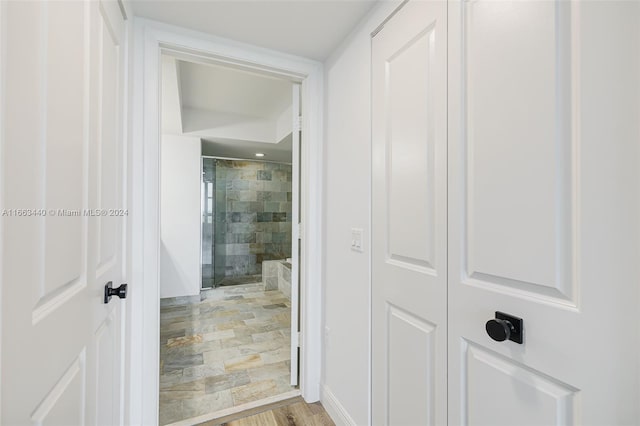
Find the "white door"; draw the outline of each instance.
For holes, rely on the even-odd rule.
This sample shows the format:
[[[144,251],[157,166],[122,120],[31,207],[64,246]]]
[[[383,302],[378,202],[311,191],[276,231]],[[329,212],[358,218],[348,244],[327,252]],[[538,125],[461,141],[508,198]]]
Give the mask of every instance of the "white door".
[[[2,2],[3,30],[4,111],[3,160],[2,272],[1,423],[8,425],[42,424],[63,425],[97,424],[113,425],[122,424],[123,301],[116,298],[107,305],[103,303],[105,282],[111,281],[116,288],[123,282],[123,169],[123,139],[124,19],[116,1]]]
[[[293,227],[292,238],[292,253],[291,257],[292,261],[291,280],[291,315],[291,386],[297,386],[299,377],[300,335],[300,302],[299,280],[300,274],[300,249],[301,245],[300,226],[300,179],[301,175],[300,170],[301,158],[300,141],[301,137],[300,114],[300,94],[301,88],[299,84],[292,84],[292,118],[293,122],[292,129],[292,219],[291,226]]]
[[[449,425],[606,425],[639,424],[639,276],[638,267],[640,227],[639,212],[638,37],[640,11],[638,2],[451,1],[449,13]],[[497,310],[523,319],[523,343],[492,340],[486,330],[486,322],[493,319]]]
[[[447,32],[446,3],[441,1],[424,2],[416,1],[405,4],[373,38],[373,162],[372,223],[373,383],[373,425],[426,425],[446,423],[447,280],[446,223],[447,194],[446,139],[446,42]]]

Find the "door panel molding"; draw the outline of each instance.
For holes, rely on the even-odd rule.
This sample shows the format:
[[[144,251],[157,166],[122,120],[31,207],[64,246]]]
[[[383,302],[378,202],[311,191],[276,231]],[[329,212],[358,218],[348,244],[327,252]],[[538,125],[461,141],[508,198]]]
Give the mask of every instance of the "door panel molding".
[[[86,153],[89,147],[88,118],[85,111],[88,106],[90,47],[88,42],[90,34],[86,19],[89,7],[85,4],[50,5],[42,4],[39,11],[41,24],[37,50],[37,70],[40,78],[37,85],[39,101],[37,127],[39,134],[39,153],[34,170],[38,180],[38,209],[42,209],[43,214],[35,220],[39,233],[39,249],[35,257],[41,272],[41,282],[33,304],[32,323],[36,324],[62,307],[86,286],[86,251],[87,243],[86,218],[81,217],[82,211],[87,205],[87,194],[83,184],[87,176]],[[66,55],[70,58],[66,61],[57,59]],[[65,102],[63,109],[59,104],[63,98]],[[60,246],[60,241],[65,241],[64,250]],[[82,90],[77,90],[80,80]]]
[[[116,321],[115,312],[111,311],[98,328],[95,334],[95,351],[96,357],[95,361],[96,377],[96,391],[94,397],[94,421],[97,426],[106,420],[110,424],[117,424],[119,420],[113,418],[114,412],[118,412],[113,408],[120,402],[113,399],[117,395],[112,392],[104,392],[105,388],[110,390],[114,389],[111,383],[104,384],[104,382],[110,382],[119,377],[119,373],[116,368],[117,364],[114,360],[120,355],[116,349],[119,345],[119,329],[116,329]]]
[[[579,145],[578,121],[580,114],[579,90],[579,47],[578,2],[546,2],[544,8],[532,2],[512,2],[499,5],[479,1],[463,3],[462,9],[461,106],[462,154],[465,160],[464,176],[459,180],[462,184],[465,270],[462,283],[494,291],[504,291],[515,296],[577,308],[579,300],[577,264],[579,246],[576,229],[578,225]],[[545,118],[532,126],[525,124],[532,116]],[[518,30],[518,44],[504,35]],[[501,67],[491,67],[493,61],[509,62]],[[528,15],[523,24],[513,17]],[[501,167],[493,166],[495,158],[500,158]],[[555,87],[555,94],[540,88]],[[497,87],[512,87],[512,90],[496,90]],[[483,107],[489,103],[494,106],[490,111]]]
[[[99,80],[97,106],[100,112],[97,117],[96,130],[96,157],[95,161],[96,169],[96,209],[121,209],[123,204],[121,186],[121,176],[109,165],[114,158],[118,158],[122,155],[119,144],[114,143],[119,136],[117,132],[122,122],[122,111],[118,106],[122,105],[121,92],[121,73],[117,71],[121,68],[121,41],[118,34],[122,34],[121,21],[119,17],[120,11],[110,4],[108,8],[101,1],[99,10],[98,29],[96,33],[98,37],[99,55],[100,59],[98,64]],[[118,217],[107,215],[101,215],[96,218],[97,224],[97,275],[99,276],[113,267],[118,260],[116,255],[119,248],[117,244],[118,238],[122,231],[118,225]]]
[[[435,379],[436,333],[437,325],[392,304],[387,302],[387,345],[389,352],[387,359],[386,378],[386,403],[386,425],[407,424],[435,424],[435,410],[436,402],[435,398],[436,384]],[[421,390],[408,395],[402,391],[407,388]],[[407,344],[411,345],[412,349],[407,351]]]
[[[66,302],[72,299],[75,295],[79,293],[88,285],[85,277],[80,277],[72,281],[59,287],[56,291],[50,293],[40,298],[32,311],[32,325],[35,325],[51,315],[57,310],[61,308]]]
[[[435,202],[434,185],[435,175],[434,154],[435,136],[433,102],[431,94],[433,89],[432,74],[436,22],[432,21],[414,37],[390,54],[385,63],[386,136],[386,183],[388,228],[386,238],[388,259],[398,266],[410,268],[437,276],[435,269]],[[424,187],[425,193],[410,200],[404,198],[405,191]],[[414,129],[412,124],[424,120],[424,128]],[[408,90],[407,79],[413,81],[412,90]],[[423,74],[428,75],[426,79],[419,78]]]
[[[513,424],[514,415],[522,420],[523,424],[549,424],[564,425],[579,424],[577,408],[579,401],[580,390],[505,356],[463,338],[460,343],[461,353],[462,384],[459,397],[462,401],[462,425],[489,424],[498,425],[503,424],[508,425]],[[479,396],[482,400],[468,399],[469,394]],[[487,392],[487,386],[490,382],[491,392]],[[544,412],[544,406],[550,412]],[[531,406],[532,401],[536,402]]]
[[[38,405],[31,416],[31,421],[36,425],[41,426],[48,419],[50,414],[55,411],[56,406],[63,398],[68,391],[75,389],[79,393],[80,401],[76,401],[77,415],[78,424],[84,423],[85,415],[84,409],[85,405],[86,367],[86,348],[83,349],[63,374],[51,390],[49,391]],[[67,410],[74,406],[66,406]],[[52,419],[53,422],[61,419]]]

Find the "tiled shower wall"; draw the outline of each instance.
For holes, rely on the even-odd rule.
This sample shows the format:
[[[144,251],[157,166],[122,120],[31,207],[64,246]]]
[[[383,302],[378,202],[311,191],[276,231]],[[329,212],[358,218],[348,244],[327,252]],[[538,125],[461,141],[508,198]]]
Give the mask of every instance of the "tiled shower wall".
[[[291,211],[292,207],[292,165],[264,162],[215,159],[215,183],[216,187],[215,206],[216,216],[214,234],[214,277],[216,286],[250,281],[260,279],[262,260],[284,259],[291,257],[292,221]]]

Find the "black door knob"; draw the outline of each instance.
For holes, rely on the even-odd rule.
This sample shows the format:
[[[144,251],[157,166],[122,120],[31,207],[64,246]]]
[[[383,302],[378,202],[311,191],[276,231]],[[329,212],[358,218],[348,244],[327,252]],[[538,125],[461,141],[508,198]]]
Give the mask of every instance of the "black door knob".
[[[104,298],[104,302],[106,305],[110,301],[112,296],[116,296],[122,299],[126,298],[128,285],[126,284],[121,284],[119,287],[115,288],[112,287],[112,282],[110,281],[105,285]]]
[[[509,340],[519,344],[523,344],[523,319],[501,312],[495,312],[495,318],[486,322],[485,328],[489,336],[494,340],[500,342],[507,340]]]
[[[510,322],[506,320],[496,319],[492,319],[486,322],[486,330],[489,335],[493,340],[501,342],[509,339],[511,335],[515,330],[514,326]]]

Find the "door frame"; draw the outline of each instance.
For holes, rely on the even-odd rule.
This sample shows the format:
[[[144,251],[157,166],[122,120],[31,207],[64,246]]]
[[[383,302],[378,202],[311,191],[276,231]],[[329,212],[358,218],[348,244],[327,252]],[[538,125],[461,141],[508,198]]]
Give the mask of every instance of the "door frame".
[[[5,10],[6,6],[5,2],[0,2],[0,176],[4,177],[5,147],[5,97],[5,77],[6,73],[5,69],[6,63],[6,37],[5,33],[6,25],[6,14]],[[0,382],[2,381],[3,375],[2,351],[3,333],[3,290],[4,286],[3,273],[0,273]],[[4,252],[4,220],[0,220],[0,271],[4,271],[3,266]],[[4,211],[5,206],[4,195],[4,184],[0,186],[0,211]],[[2,388],[0,385],[0,421],[2,418]]]
[[[159,300],[160,234],[160,54],[166,51],[207,62],[250,69],[300,82],[302,86],[303,133],[306,137],[302,150],[302,218],[302,244],[300,292],[301,314],[301,345],[303,349],[300,360],[300,388],[303,398],[309,403],[320,399],[321,339],[321,305],[322,213],[323,65],[319,62],[142,18],[134,18],[134,47],[132,89],[132,135],[128,150],[130,223],[129,236],[130,294],[127,339],[130,349],[127,360],[129,405],[126,415],[128,424],[157,424],[159,399]]]

